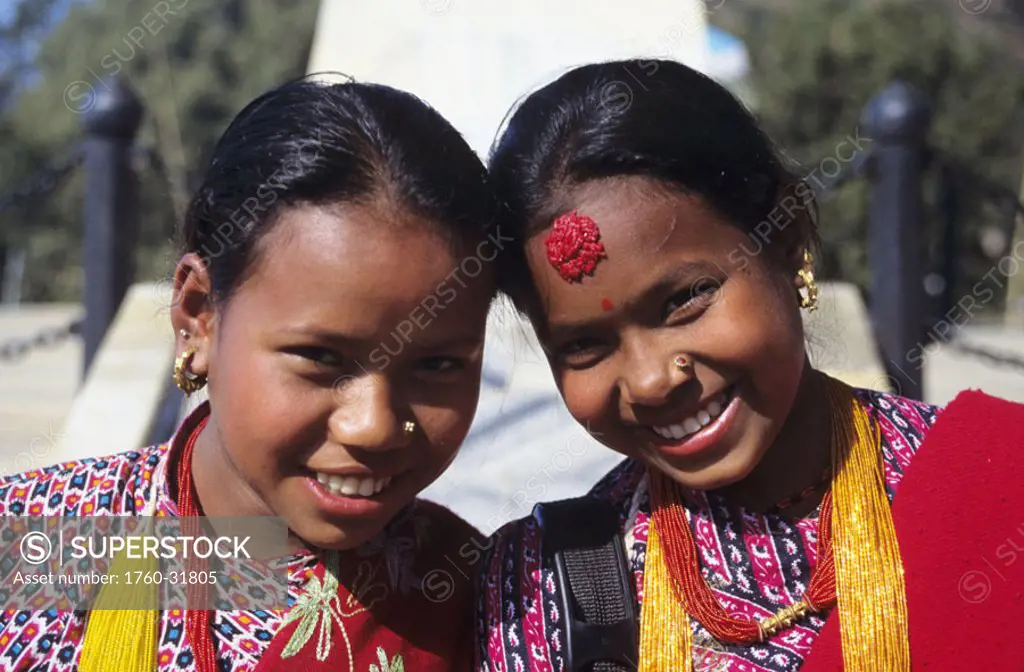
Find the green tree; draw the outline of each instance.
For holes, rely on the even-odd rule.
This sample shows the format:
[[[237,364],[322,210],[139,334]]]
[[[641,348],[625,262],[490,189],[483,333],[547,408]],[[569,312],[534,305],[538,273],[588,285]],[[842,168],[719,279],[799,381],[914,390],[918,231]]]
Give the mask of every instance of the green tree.
[[[21,145],[36,147],[49,159],[62,155],[83,138],[81,113],[88,108],[105,75],[125,76],[143,101],[146,115],[139,136],[139,145],[155,149],[166,170],[141,169],[142,221],[136,264],[138,279],[165,278],[173,266],[173,232],[194,183],[216,139],[233,116],[251,99],[278,83],[304,75],[315,24],[318,3],[296,3],[289,0],[96,0],[72,6],[61,22],[46,35],[33,62],[39,81],[19,96],[9,118]],[[29,249],[24,300],[79,300],[81,293],[81,235],[82,177],[77,174],[57,195],[14,224],[9,237],[20,240]]]
[[[804,175],[820,168],[823,157],[835,157],[837,143],[857,132],[865,104],[889,82],[898,77],[920,88],[932,101],[934,116],[930,139],[932,146],[965,161],[974,171],[1009,187],[1017,186],[1024,132],[1024,82],[1000,46],[978,31],[964,30],[953,15],[930,4],[898,0],[850,3],[845,0],[822,0],[770,9],[760,5],[744,5],[744,10],[720,17],[744,38],[751,52],[752,78],[758,101],[757,111],[768,131],[789,156],[799,161]],[[822,229],[826,250],[826,273],[866,285],[868,278],[866,239],[867,184],[851,182],[822,204]],[[964,204],[961,265],[967,271],[964,288],[990,269],[993,262],[980,251],[979,232],[985,227],[1004,224],[1006,215],[989,210],[975,193]],[[931,256],[937,256],[939,216],[938,186],[934,180],[926,184],[927,226],[926,245]]]
[[[32,65],[40,38],[51,25],[51,18],[57,4],[56,0],[13,0],[8,6],[0,22],[0,194],[6,193],[18,186],[21,177],[35,162],[36,149],[19,140],[11,116],[11,106],[18,93],[30,83],[32,78]],[[0,212],[0,284],[2,284],[4,265],[9,253],[15,248],[9,244],[9,233],[13,228],[12,219],[17,216],[10,211]]]

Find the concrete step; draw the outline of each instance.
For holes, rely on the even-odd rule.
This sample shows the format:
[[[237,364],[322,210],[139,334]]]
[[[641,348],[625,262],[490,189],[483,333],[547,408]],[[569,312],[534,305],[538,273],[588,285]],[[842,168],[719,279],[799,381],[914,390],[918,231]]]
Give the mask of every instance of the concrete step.
[[[43,466],[52,462],[63,425],[81,381],[82,346],[80,337],[73,336],[52,346],[42,346],[33,350],[25,357],[12,361],[0,360],[0,476]],[[71,304],[42,304],[0,309],[0,343],[32,337],[42,330],[62,327],[81,315],[81,307]]]

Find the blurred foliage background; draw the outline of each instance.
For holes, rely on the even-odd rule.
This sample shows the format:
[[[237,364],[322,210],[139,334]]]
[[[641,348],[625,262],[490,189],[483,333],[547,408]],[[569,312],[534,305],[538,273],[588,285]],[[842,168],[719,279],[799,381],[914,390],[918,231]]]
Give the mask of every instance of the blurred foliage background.
[[[65,104],[65,89],[76,80],[99,86],[97,76],[123,73],[140,95],[147,109],[139,141],[159,154],[165,170],[143,169],[143,227],[135,266],[141,279],[165,278],[174,264],[173,229],[214,141],[236,111],[262,91],[305,72],[319,3],[275,0],[5,0],[9,8],[0,10],[0,194],[66,154],[82,136],[80,117]],[[751,83],[759,116],[781,148],[808,174],[836,152],[837,143],[858,132],[864,104],[893,78],[905,78],[928,94],[934,104],[933,143],[988,178],[1014,188],[1019,184],[1024,144],[1024,28],[1024,1],[1012,0],[848,0],[713,0],[710,22],[743,38],[751,54]],[[0,212],[0,252],[23,251],[26,256],[22,301],[78,300],[81,294],[80,247],[81,175],[76,175],[63,189],[26,211]],[[865,284],[869,273],[865,251],[867,192],[864,182],[852,182],[824,204],[821,219],[825,243],[825,274]],[[972,197],[966,204],[960,243],[965,286],[988,271],[993,262],[981,245],[981,234],[1005,223],[1006,214]],[[933,180],[927,186],[930,229],[921,244],[937,258],[939,189]],[[161,5],[175,11],[154,19],[154,8]]]
[[[1024,3],[987,0],[912,1],[908,0],[830,0],[763,2],[756,0],[726,0],[710,19],[745,40],[751,59],[751,88],[755,91],[757,111],[767,131],[788,156],[799,162],[802,175],[834,169],[834,164],[821,165],[822,158],[837,156],[837,144],[857,132],[868,135],[859,122],[867,102],[888,83],[898,77],[920,88],[932,102],[931,146],[957,158],[976,173],[1017,191],[1024,155],[1024,79],[1021,75],[1024,50]],[[866,249],[869,186],[859,179],[846,184],[831,198],[823,199],[820,219],[825,247],[825,275],[850,280],[864,287],[869,277]],[[1004,251],[999,249],[999,232],[1005,231],[1013,214],[994,206],[977,191],[966,191],[961,206],[958,296],[989,271]],[[941,238],[941,195],[937,171],[931,171],[925,186],[927,229],[921,243],[935,270],[939,264]],[[990,244],[987,253],[981,244],[984,236]]]
[[[65,104],[65,90],[77,80],[99,88],[98,76],[124,74],[146,106],[139,144],[154,149],[165,165],[165,170],[142,169],[142,226],[135,268],[141,280],[165,277],[173,269],[175,224],[216,140],[232,117],[249,101],[274,85],[305,74],[319,3],[279,0],[99,0],[71,2],[56,0],[3,0],[10,3],[0,34],[0,193],[18,185],[41,168],[65,155],[83,135],[80,116]],[[51,198],[42,200],[31,209],[0,214],[0,247],[27,252],[22,301],[78,300],[81,295],[81,241],[82,177],[79,173]],[[86,103],[84,98],[70,105],[75,108]]]

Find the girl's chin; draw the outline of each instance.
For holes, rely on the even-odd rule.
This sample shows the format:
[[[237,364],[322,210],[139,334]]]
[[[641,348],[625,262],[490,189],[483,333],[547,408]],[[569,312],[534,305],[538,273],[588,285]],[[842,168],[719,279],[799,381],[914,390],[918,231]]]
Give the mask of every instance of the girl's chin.
[[[334,551],[348,551],[356,549],[374,538],[384,529],[384,525],[357,529],[350,529],[347,525],[344,530],[329,524],[322,523],[315,528],[304,533],[301,529],[297,530],[293,527],[293,533],[304,547],[321,550]],[[323,529],[323,525],[330,525],[329,529]]]
[[[745,475],[727,475],[725,476],[716,476],[698,477],[697,479],[689,478],[688,482],[683,481],[684,486],[694,490],[703,491],[710,491],[722,489],[740,482],[745,478]]]
[[[710,464],[695,465],[681,460],[667,460],[661,454],[656,454],[653,459],[646,460],[650,466],[661,471],[684,488],[700,491],[707,491],[721,489],[743,481],[750,473],[756,465],[756,461],[752,464],[738,458],[735,450],[727,449],[721,457]]]
[[[296,514],[288,517],[289,530],[305,548],[324,550],[346,551],[355,549],[372,540],[382,532],[393,517],[389,515],[339,519],[314,510],[294,513]]]

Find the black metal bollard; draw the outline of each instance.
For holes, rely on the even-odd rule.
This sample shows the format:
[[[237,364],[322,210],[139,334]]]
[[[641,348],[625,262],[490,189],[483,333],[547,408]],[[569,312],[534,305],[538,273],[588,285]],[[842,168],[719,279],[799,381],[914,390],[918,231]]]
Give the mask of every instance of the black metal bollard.
[[[897,81],[888,85],[866,107],[863,118],[868,136],[874,141],[869,176],[873,186],[868,228],[870,269],[870,312],[874,329],[887,371],[898,393],[919,400],[924,396],[922,339],[928,302],[923,283],[923,230],[922,177],[924,170],[926,138],[931,120],[931,105],[923,94],[907,83]]]
[[[88,136],[85,142],[85,173],[83,253],[85,314],[82,330],[84,350],[84,374],[88,373],[95,355],[134,277],[133,259],[139,228],[138,182],[131,165],[131,150],[142,119],[143,108],[138,98],[126,82],[116,78],[108,78],[95,87],[96,98],[93,107],[83,114],[83,124]]]

